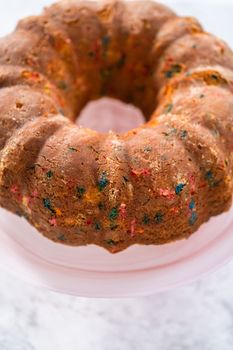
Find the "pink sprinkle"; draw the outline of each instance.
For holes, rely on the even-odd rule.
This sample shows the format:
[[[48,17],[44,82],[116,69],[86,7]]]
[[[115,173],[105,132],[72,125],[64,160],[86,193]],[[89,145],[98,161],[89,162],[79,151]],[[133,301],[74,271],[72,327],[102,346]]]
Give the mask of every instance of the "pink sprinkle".
[[[56,218],[51,218],[49,221],[49,223],[53,226],[57,226],[57,223]]]
[[[167,189],[159,189],[159,195],[162,196],[163,196],[169,199],[174,199],[175,197],[174,191]]]
[[[91,225],[93,222],[94,221],[90,219],[89,218],[86,222],[87,225]]]
[[[23,198],[21,193],[20,192],[19,188],[16,184],[12,186],[10,190],[12,194],[13,192],[16,196],[16,199],[20,202],[22,202],[22,198]]]
[[[31,72],[30,75],[31,79],[37,81],[40,76],[39,73],[35,72]]]
[[[142,169],[141,171],[141,175],[145,176],[149,176],[151,173],[150,169],[144,168],[146,169]]]
[[[131,175],[133,176],[137,176],[138,175],[136,171],[132,170],[131,171]]]
[[[126,216],[126,204],[122,203],[121,204],[119,209],[120,215],[120,217],[124,220]]]
[[[38,197],[39,196],[39,192],[36,190],[35,189],[32,193],[32,197]]]
[[[151,175],[151,170],[147,168],[143,168],[145,169],[140,169],[137,171],[132,169],[131,171],[131,175],[135,177],[138,176],[147,176]]]
[[[19,191],[19,189],[17,185],[16,184],[12,186],[10,190],[12,193],[17,194]]]
[[[132,237],[135,236],[135,231],[136,223],[136,219],[134,219],[131,221],[130,232]]]
[[[195,191],[195,178],[194,174],[190,174],[189,178],[190,188],[192,195]]]

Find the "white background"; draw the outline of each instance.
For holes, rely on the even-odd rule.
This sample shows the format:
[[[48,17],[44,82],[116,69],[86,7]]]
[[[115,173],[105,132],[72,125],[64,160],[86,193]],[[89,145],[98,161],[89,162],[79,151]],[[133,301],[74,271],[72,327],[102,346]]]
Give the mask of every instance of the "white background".
[[[95,300],[83,299],[57,294],[43,290],[39,290],[0,270],[0,350],[132,350],[233,350],[233,262],[218,272],[191,285],[168,292],[150,297],[130,300]],[[162,2],[169,4],[181,14],[197,16],[204,23],[206,30],[212,32],[226,40],[233,48],[233,1],[180,1],[170,0]],[[26,15],[39,13],[43,5],[53,3],[48,0],[0,0],[0,35],[6,34],[13,29],[18,19]]]

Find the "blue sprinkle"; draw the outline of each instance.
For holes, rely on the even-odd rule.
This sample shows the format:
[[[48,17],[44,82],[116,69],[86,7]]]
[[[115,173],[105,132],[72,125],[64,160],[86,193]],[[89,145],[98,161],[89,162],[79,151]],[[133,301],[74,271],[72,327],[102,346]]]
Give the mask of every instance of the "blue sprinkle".
[[[55,213],[55,211],[52,207],[51,202],[49,198],[45,198],[44,200],[43,198],[43,203],[45,208],[49,210],[53,213]]]
[[[194,225],[194,223],[195,223],[197,219],[197,215],[196,212],[193,211],[191,214],[190,218],[189,219],[189,223],[190,225]]]
[[[215,179],[214,175],[213,175],[212,171],[208,170],[210,171],[207,171],[205,175],[205,179],[206,179],[210,187],[213,187],[211,188],[218,186],[222,181],[222,179],[219,180]]]
[[[186,130],[181,130],[180,135],[181,139],[186,139],[187,135],[188,134]]]
[[[66,239],[65,235],[63,234],[61,235],[57,238],[61,241],[65,241]]]
[[[194,199],[192,199],[189,205],[189,207],[192,211],[195,207],[195,203]]]
[[[105,36],[102,38],[102,42],[103,46],[108,46],[108,45],[110,41],[110,37],[109,36]]]
[[[101,192],[109,183],[109,179],[108,181],[107,176],[105,172],[103,172],[98,182],[98,187]]]
[[[206,171],[205,178],[208,180],[213,179],[213,174],[211,170],[210,169],[207,173]]]
[[[175,191],[175,193],[178,194],[180,194],[185,186],[186,186],[186,184],[180,183],[176,186]]]
[[[164,214],[160,212],[158,212],[156,213],[154,218],[155,218],[156,223],[161,223],[163,220]]]

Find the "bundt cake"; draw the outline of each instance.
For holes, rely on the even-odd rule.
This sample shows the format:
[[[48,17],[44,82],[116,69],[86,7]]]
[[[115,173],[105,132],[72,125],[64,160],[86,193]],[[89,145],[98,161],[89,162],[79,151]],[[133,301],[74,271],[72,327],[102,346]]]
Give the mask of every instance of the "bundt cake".
[[[204,31],[198,21],[191,17],[180,17],[165,6],[151,1],[117,1],[104,3],[95,1],[63,0],[45,9],[42,15],[21,20],[13,33],[0,39],[0,205],[6,209],[25,218],[45,236],[53,241],[75,246],[91,244],[102,246],[112,253],[118,252],[134,244],[162,244],[188,237],[210,218],[229,209],[232,200],[233,100],[233,53],[223,41]],[[107,96],[138,106],[142,111],[146,120],[145,125],[120,135],[113,132],[102,134],[75,124],[76,118],[87,102]]]

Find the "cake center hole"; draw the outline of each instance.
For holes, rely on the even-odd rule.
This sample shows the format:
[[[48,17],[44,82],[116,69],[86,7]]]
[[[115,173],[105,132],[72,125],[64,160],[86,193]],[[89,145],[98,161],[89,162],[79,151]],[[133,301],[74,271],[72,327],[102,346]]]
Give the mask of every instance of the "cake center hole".
[[[126,132],[131,129],[135,128],[144,123],[145,123],[145,119],[140,109],[130,104],[127,104],[119,100],[105,97],[98,100],[89,102],[81,112],[79,117],[77,120],[77,124],[93,129],[99,132],[104,132],[113,131],[118,133],[122,133]]]

